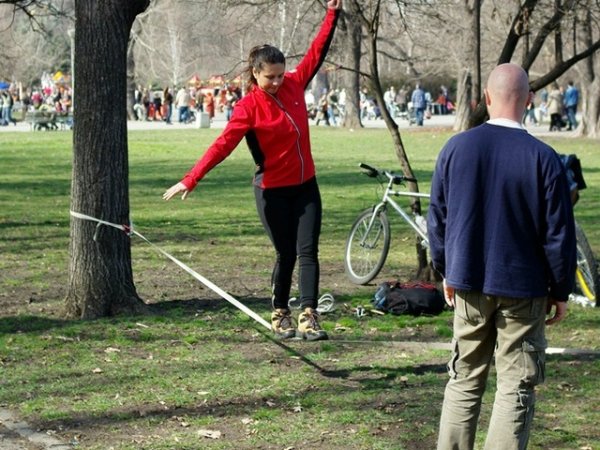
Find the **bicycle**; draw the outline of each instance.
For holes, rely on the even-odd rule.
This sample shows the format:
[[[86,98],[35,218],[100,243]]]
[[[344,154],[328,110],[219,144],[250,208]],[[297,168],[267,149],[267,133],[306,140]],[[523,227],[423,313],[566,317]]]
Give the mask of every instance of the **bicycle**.
[[[392,207],[409,227],[397,233],[403,241],[408,240],[407,229],[413,239],[416,234],[419,238],[416,244],[427,250],[428,242],[425,216],[414,212],[409,215],[393,197],[408,197],[426,199],[430,198],[429,194],[398,190],[394,186],[417,181],[391,171],[377,169],[361,162],[360,167],[367,176],[378,179],[379,183],[385,186],[381,201],[372,207],[361,212],[353,224],[347,239],[344,258],[345,272],[353,283],[363,285],[369,283],[378,275],[388,257],[391,239],[391,230],[387,212],[388,206]],[[598,265],[588,241],[581,227],[575,222],[577,245],[576,294],[582,294],[585,299],[581,299],[578,303],[600,307],[600,279],[598,275]]]
[[[600,276],[598,270],[598,264],[583,230],[576,221],[575,226],[577,245],[577,253],[576,286],[576,290],[575,294],[580,294],[584,297],[576,301],[584,306],[593,306],[600,307]]]
[[[387,213],[388,205],[392,207],[410,227],[405,229],[403,234],[395,234],[402,240],[414,239],[415,235],[420,236],[417,245],[426,250],[428,246],[425,218],[417,213],[408,214],[393,197],[429,198],[429,194],[410,192],[395,189],[394,185],[402,185],[406,182],[417,182],[415,180],[393,172],[375,168],[361,162],[360,167],[367,176],[378,179],[382,185],[387,181],[381,201],[376,205],[361,212],[353,224],[346,243],[344,263],[346,273],[352,282],[356,284],[367,284],[375,278],[383,267],[389,252],[391,237],[390,225]]]

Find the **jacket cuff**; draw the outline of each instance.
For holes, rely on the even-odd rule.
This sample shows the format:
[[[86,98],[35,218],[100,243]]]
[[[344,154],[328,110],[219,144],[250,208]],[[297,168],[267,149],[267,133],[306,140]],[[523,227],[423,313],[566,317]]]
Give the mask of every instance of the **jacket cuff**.
[[[181,183],[185,185],[189,192],[190,191],[191,192],[197,185],[198,184],[193,178],[189,176],[185,176],[181,181]]]

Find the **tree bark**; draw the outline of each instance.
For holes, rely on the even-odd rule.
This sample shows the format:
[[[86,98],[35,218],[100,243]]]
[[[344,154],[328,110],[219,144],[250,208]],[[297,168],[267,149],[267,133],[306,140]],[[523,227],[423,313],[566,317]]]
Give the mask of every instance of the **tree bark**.
[[[455,103],[456,110],[456,117],[453,127],[454,131],[459,131],[464,130],[468,127],[475,104],[480,100],[481,87],[480,50],[481,43],[480,24],[479,26],[480,17],[477,13],[476,8],[480,8],[483,0],[476,0],[473,2],[464,2],[464,13],[466,20],[471,23],[472,34],[467,37],[463,42],[463,52],[465,64],[458,73],[457,96]]]
[[[468,68],[463,68],[458,76],[456,104],[456,116],[453,129],[457,131],[465,130],[468,126],[471,113],[473,109],[473,100],[472,93],[473,89],[472,84],[472,76]]]
[[[102,0],[75,0],[75,71],[77,75],[77,89],[74,94],[77,107],[74,112],[74,147],[71,201],[72,210],[118,224],[129,224],[127,119],[126,110],[126,75],[128,38],[135,16],[146,9],[150,0]],[[71,226],[69,280],[65,303],[67,317],[88,319],[123,313],[137,313],[144,310],[144,304],[138,296],[133,281],[130,238],[120,230],[105,226],[96,227],[96,223],[72,218]]]
[[[580,125],[577,129],[577,134],[592,138],[596,138],[600,137],[600,78],[598,75],[600,68],[599,60],[593,52],[586,60],[582,72],[582,89],[581,116],[582,120]],[[582,26],[583,31],[582,36],[584,46],[590,48],[593,44],[593,31],[594,25],[591,13],[588,11]]]
[[[362,27],[353,8],[354,4],[352,2],[347,4],[347,8],[344,13],[340,28],[343,34],[343,40],[347,43],[343,64],[345,69],[343,75],[346,98],[345,112],[342,127],[356,129],[363,127],[360,116],[360,103],[359,90],[361,49],[362,41]]]

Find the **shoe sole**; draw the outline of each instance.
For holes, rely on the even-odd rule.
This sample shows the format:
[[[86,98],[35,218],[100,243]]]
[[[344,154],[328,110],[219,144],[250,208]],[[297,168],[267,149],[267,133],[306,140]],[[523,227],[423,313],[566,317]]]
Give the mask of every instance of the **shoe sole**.
[[[284,340],[291,339],[295,337],[296,337],[296,332],[295,330],[291,330],[287,332],[274,332],[275,337],[280,340]]]
[[[320,333],[310,333],[297,331],[296,333],[296,337],[304,340],[309,341],[327,340],[329,339],[327,333],[323,332],[322,334]]]

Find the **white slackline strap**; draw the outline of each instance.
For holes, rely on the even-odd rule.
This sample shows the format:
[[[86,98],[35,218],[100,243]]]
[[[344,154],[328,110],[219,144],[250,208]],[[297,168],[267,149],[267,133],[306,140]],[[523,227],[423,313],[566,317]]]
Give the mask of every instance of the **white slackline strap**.
[[[201,275],[182,262],[151,242],[131,226],[125,225],[121,225],[101,220],[91,216],[72,211],[70,211],[71,216],[82,220],[86,220],[98,223],[100,225],[107,225],[121,230],[129,234],[134,234],[168,258],[203,284],[246,314],[271,331],[271,326],[267,321],[206,278]]]

